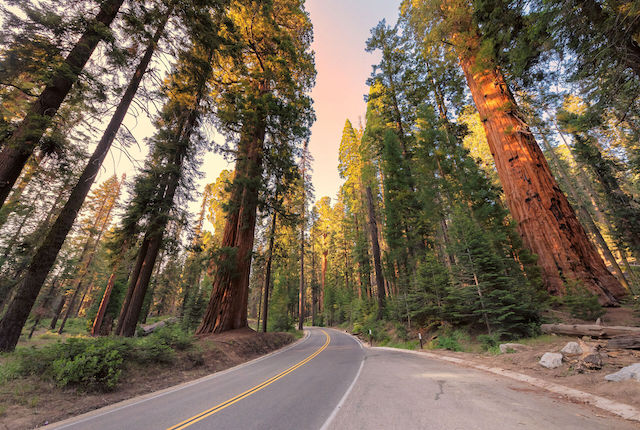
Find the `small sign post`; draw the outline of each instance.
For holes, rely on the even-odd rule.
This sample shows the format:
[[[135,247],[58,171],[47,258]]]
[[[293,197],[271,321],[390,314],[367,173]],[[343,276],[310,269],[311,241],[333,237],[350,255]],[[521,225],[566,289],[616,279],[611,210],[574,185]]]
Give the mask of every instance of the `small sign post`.
[[[373,330],[369,329],[369,335],[370,341],[370,345],[373,346],[372,335],[372,331]]]
[[[420,348],[423,349],[423,341],[422,334],[420,333],[418,333],[419,337],[420,344]]]

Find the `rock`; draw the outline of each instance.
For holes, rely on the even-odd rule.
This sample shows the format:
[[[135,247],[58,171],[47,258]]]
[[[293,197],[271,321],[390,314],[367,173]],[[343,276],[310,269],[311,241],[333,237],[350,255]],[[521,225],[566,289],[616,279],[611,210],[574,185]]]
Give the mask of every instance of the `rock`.
[[[564,355],[579,355],[583,353],[583,350],[580,345],[576,342],[568,342],[561,350],[560,352]]]
[[[618,382],[626,380],[633,379],[640,381],[640,363],[636,363],[629,366],[622,368],[618,372],[611,374],[605,376],[605,380],[609,381]]]
[[[561,366],[563,358],[562,354],[558,353],[547,352],[540,358],[539,364],[546,368],[553,369]]]
[[[531,348],[527,346],[522,344],[514,343],[505,343],[499,345],[500,352],[503,354],[511,352],[519,352],[524,351],[529,349]]]
[[[594,354],[590,354],[584,357],[582,361],[583,365],[588,369],[594,370],[598,370],[602,368],[603,364],[603,358],[601,354],[595,353]]]

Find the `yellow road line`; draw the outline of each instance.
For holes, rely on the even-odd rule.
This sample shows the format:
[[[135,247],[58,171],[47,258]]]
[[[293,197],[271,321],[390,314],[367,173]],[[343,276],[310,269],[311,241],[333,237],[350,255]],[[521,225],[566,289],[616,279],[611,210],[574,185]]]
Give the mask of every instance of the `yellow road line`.
[[[326,337],[325,343],[315,352],[296,364],[277,375],[234,397],[225,401],[182,422],[166,430],[181,430],[216,413],[237,402],[261,390],[276,381],[282,378],[310,361],[327,348],[330,342],[330,336],[326,331],[321,330]]]

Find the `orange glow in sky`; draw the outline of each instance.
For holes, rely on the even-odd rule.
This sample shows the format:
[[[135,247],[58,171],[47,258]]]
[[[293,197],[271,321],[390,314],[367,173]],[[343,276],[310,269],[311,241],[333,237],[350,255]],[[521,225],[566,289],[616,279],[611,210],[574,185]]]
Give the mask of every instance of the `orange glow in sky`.
[[[391,25],[396,22],[400,0],[307,0],[306,8],[309,12],[314,28],[314,42],[312,46],[316,54],[316,63],[317,73],[316,86],[312,93],[317,119],[312,128],[312,134],[309,146],[315,161],[313,167],[313,181],[316,199],[326,196],[335,197],[342,182],[337,171],[338,161],[338,152],[342,131],[347,117],[357,128],[360,118],[363,123],[366,110],[364,95],[368,93],[366,82],[372,71],[371,66],[379,61],[379,54],[365,52],[365,43],[370,35],[370,30],[383,18]]]

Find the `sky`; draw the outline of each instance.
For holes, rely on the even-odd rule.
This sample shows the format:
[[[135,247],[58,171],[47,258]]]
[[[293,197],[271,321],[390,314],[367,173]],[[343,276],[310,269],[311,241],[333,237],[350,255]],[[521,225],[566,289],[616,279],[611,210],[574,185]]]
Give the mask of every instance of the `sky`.
[[[350,119],[356,127],[361,119],[364,124],[366,109],[364,95],[368,93],[366,82],[372,71],[372,65],[379,61],[379,54],[365,52],[365,44],[370,35],[370,30],[384,17],[390,25],[396,22],[400,0],[307,0],[306,7],[309,12],[314,28],[314,42],[312,47],[315,52],[317,73],[316,85],[312,93],[317,119],[313,126],[309,147],[314,158],[313,171],[313,178],[316,200],[324,196],[335,197],[342,182],[337,169],[338,163],[338,151],[342,132],[346,119]]]
[[[314,27],[314,41],[312,45],[315,55],[317,73],[316,84],[312,92],[317,120],[312,127],[309,148],[314,159],[312,176],[316,200],[324,196],[335,198],[342,182],[337,169],[339,145],[344,124],[348,117],[356,127],[364,118],[366,110],[364,95],[368,92],[366,82],[372,71],[372,65],[379,61],[379,53],[365,53],[365,44],[370,35],[370,29],[384,18],[390,24],[396,22],[400,0],[307,0],[306,7]],[[127,173],[127,179],[131,180],[144,161],[147,151],[145,139],[151,136],[155,130],[150,120],[143,115],[135,115],[131,110],[124,123],[138,142],[138,146],[130,147],[125,154],[116,144],[105,161],[102,172],[96,180],[96,185],[114,174]],[[205,156],[201,169],[203,176],[197,183],[200,192],[207,183],[214,182],[223,169],[233,169],[233,164],[229,164],[219,153],[211,152]],[[201,203],[197,199],[190,204],[190,212],[196,214]]]

